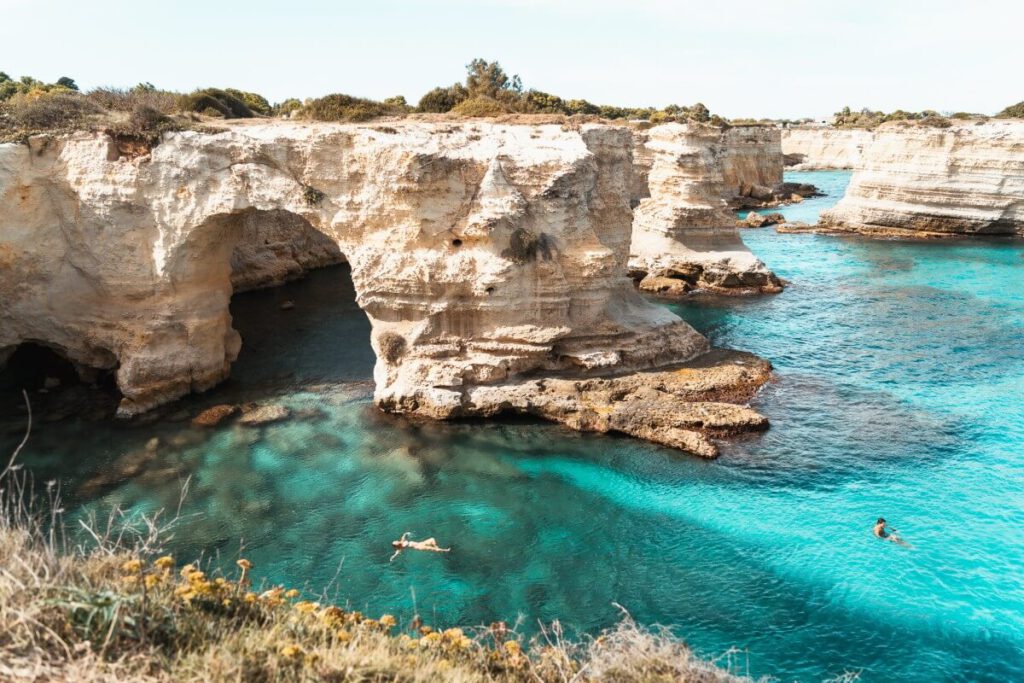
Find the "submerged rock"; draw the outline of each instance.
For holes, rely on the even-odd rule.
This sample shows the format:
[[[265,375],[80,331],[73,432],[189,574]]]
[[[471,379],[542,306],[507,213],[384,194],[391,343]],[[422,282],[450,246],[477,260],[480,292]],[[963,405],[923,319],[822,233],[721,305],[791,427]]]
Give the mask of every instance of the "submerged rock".
[[[241,424],[249,426],[256,426],[284,420],[290,418],[291,412],[287,407],[278,405],[269,405],[265,406],[258,406],[250,408],[244,410],[242,415],[238,421]]]
[[[738,222],[738,225],[748,228],[758,228],[785,223],[786,221],[785,216],[780,213],[760,214],[752,210],[743,221]]]
[[[228,418],[236,414],[239,410],[239,406],[230,404],[222,404],[213,406],[202,411],[192,419],[192,425],[200,427],[213,427],[218,425]]]

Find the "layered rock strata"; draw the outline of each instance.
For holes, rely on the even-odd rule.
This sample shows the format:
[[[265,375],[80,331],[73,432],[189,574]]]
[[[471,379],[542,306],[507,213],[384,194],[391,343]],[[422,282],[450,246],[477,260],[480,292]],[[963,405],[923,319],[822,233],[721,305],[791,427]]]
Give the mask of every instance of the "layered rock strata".
[[[773,126],[738,126],[723,130],[721,137],[721,157],[724,198],[728,201],[738,197],[764,196],[773,194],[774,189],[783,182],[783,160],[780,129]]]
[[[860,165],[864,151],[871,142],[873,137],[872,131],[860,129],[842,129],[825,126],[797,126],[784,128],[781,132],[781,145],[785,166],[791,170],[828,170],[853,169]]]
[[[87,133],[0,146],[0,354],[28,340],[45,344],[80,366],[115,370],[122,415],[132,415],[225,380],[243,342],[232,326],[228,306],[233,290],[277,283],[311,266],[348,260],[359,304],[371,320],[376,404],[386,410],[434,418],[485,416],[507,411],[538,415],[584,430],[619,431],[703,455],[714,455],[713,436],[766,426],[763,418],[742,405],[770,375],[767,363],[749,357],[707,356],[708,341],[668,310],[646,303],[626,278],[631,226],[632,138],[627,129],[588,124],[582,128],[404,121],[385,126],[277,123],[232,126],[217,134],[190,132],[167,134],[150,153],[126,160],[106,135]]]
[[[713,127],[665,124],[634,133],[635,176],[633,232],[629,265],[631,274],[642,289],[666,295],[680,295],[697,288],[721,293],[740,294],[781,291],[781,281],[743,244],[725,199],[728,195],[723,172],[725,158],[733,158],[732,172],[736,174],[740,165],[734,159],[745,156],[728,151],[732,140]]]
[[[844,197],[836,206],[822,214],[817,230],[849,232],[891,237],[937,237],[963,235],[1024,235],[1024,120],[1007,120],[982,123],[956,123],[947,129],[902,123],[886,124],[876,130],[871,143],[866,147]]]

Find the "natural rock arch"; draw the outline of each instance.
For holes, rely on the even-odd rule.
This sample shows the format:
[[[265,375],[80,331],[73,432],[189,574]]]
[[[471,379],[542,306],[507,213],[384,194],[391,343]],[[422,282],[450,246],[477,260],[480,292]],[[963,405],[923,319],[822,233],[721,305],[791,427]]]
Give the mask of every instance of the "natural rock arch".
[[[763,418],[739,408],[679,412],[671,407],[743,380],[742,399],[766,377],[766,364],[734,363],[714,381],[689,385],[683,374],[660,379],[626,374],[690,360],[708,350],[708,341],[672,313],[640,298],[626,276],[631,224],[632,138],[628,129],[594,125],[582,127],[404,122],[391,126],[262,124],[239,127],[214,135],[192,132],[168,134],[148,157],[111,161],[106,137],[80,133],[41,147],[0,146],[0,237],[15,236],[3,245],[27,280],[40,280],[26,301],[44,301],[58,285],[63,305],[35,318],[0,309],[0,315],[100,342],[119,358],[118,382],[124,397],[119,411],[130,416],[193,391],[206,390],[227,377],[240,340],[230,325],[231,263],[246,220],[271,216],[306,223],[349,260],[358,303],[371,321],[376,405],[388,410],[439,418],[492,414],[506,410],[537,414],[583,429],[623,431],[707,454],[715,449],[697,431],[738,429],[763,424]],[[70,260],[89,287],[64,287],[61,264]],[[40,254],[27,225],[45,232],[56,256]],[[40,187],[31,202],[19,201],[5,188]],[[0,289],[20,287],[21,279],[0,279]],[[608,401],[629,406],[618,412]]]

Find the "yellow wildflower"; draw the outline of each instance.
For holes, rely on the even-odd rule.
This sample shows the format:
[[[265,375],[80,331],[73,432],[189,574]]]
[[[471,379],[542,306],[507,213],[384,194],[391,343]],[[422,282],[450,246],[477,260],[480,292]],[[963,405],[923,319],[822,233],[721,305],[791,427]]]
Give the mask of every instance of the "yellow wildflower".
[[[420,635],[426,635],[432,632],[434,630],[428,625],[424,625],[419,628]]]
[[[173,557],[169,555],[166,555],[159,558],[154,562],[154,566],[159,569],[165,571],[169,571],[173,567],[174,563]]]
[[[147,589],[151,589],[158,585],[162,580],[161,576],[153,574],[145,576],[144,582]]]
[[[282,656],[289,659],[294,659],[300,657],[305,654],[303,650],[300,646],[294,644],[290,644],[282,647],[279,652]]]
[[[317,603],[306,601],[302,601],[294,604],[294,608],[300,612],[305,614],[309,614],[319,609],[319,604]]]
[[[226,598],[222,600],[222,605],[225,607],[230,607],[232,603],[232,601],[228,598]]]
[[[338,640],[343,643],[348,643],[351,639],[351,634],[347,630],[343,629],[339,629],[335,634]]]
[[[132,559],[125,562],[121,565],[121,570],[125,573],[133,574],[141,571],[143,567],[143,562],[139,559]]]
[[[247,571],[251,569],[253,565],[249,560],[243,558],[236,561],[236,565],[242,569],[243,571]]]
[[[300,592],[296,589],[289,589],[284,593],[284,597],[289,599],[293,599],[299,596]]]
[[[178,574],[183,578],[188,579],[193,572],[197,571],[195,566],[191,564],[185,564],[182,568]]]
[[[388,614],[384,614],[379,618],[379,622],[383,629],[388,630],[396,625],[396,619],[392,615]]]
[[[441,635],[436,632],[432,632],[427,634],[421,639],[421,643],[428,645],[433,645],[441,642]]]
[[[219,577],[215,578],[214,583],[216,586],[221,587],[225,586],[227,582],[225,581],[227,580],[222,577]]]
[[[462,629],[458,628],[449,628],[442,633],[442,637],[447,640],[456,641],[464,636]]]
[[[516,641],[511,640],[504,643],[504,648],[506,652],[510,655],[517,655],[521,654],[521,648],[520,644]]]
[[[419,647],[419,640],[411,638],[404,644],[406,648],[413,649]]]
[[[344,623],[344,611],[335,606],[329,606],[322,611],[319,616],[326,625],[333,627],[337,627]]]
[[[197,570],[194,570],[187,575],[187,580],[192,583],[196,583],[205,582],[206,576],[205,572]]]
[[[247,592],[244,597],[245,603],[255,603],[257,599],[257,595],[251,592]]]
[[[460,649],[469,649],[473,641],[470,638],[463,636],[455,642],[456,647]]]

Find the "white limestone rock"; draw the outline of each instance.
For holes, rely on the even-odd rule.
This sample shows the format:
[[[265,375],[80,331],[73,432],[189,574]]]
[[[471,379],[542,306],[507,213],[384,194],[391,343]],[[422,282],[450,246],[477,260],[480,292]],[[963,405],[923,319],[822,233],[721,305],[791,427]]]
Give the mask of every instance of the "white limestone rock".
[[[962,235],[1024,235],[1024,120],[992,120],[984,123],[956,122],[947,129],[918,124],[890,123],[879,127],[866,147],[844,197],[836,206],[822,214],[818,229],[894,237],[936,237]]]

